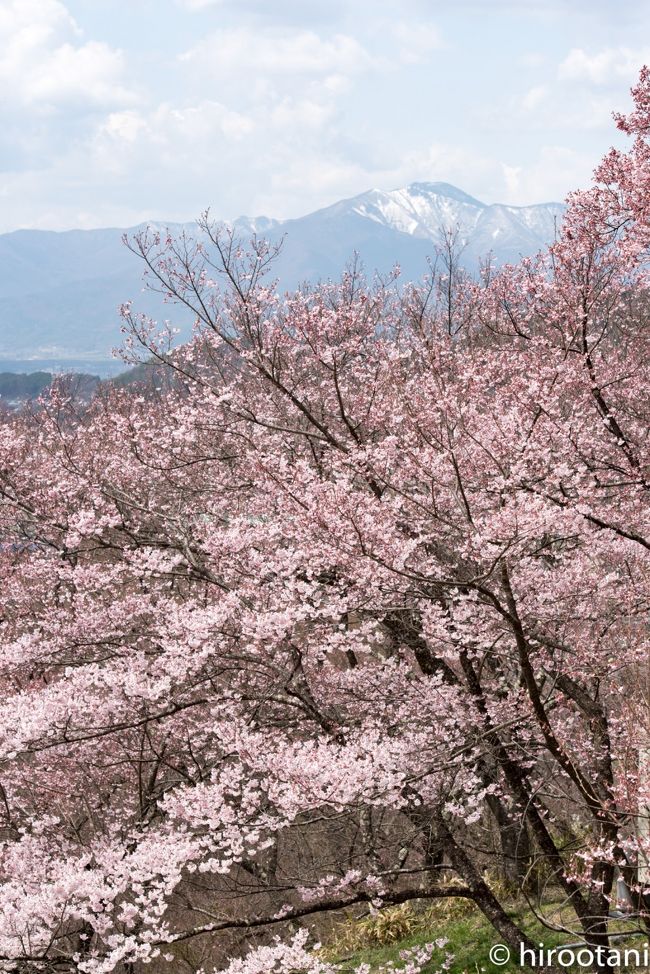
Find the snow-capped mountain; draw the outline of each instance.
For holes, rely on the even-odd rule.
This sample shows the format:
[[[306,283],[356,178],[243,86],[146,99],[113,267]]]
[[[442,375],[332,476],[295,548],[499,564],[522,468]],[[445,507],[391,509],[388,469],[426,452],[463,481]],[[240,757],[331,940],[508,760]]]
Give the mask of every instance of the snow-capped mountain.
[[[415,182],[404,188],[391,191],[371,190],[352,199],[343,201],[321,212],[341,215],[346,212],[352,212],[376,223],[413,237],[439,243],[442,228],[458,228],[461,241],[468,251],[465,259],[470,267],[479,259],[493,253],[498,263],[516,260],[520,257],[534,253],[552,240],[564,210],[563,204],[551,203],[518,207],[499,204],[487,205],[448,183],[436,182]]]
[[[354,212],[380,223],[387,224],[400,231],[415,236],[436,239],[441,227],[458,225],[467,233],[471,233],[475,228],[486,205],[447,183],[429,183],[415,182],[404,188],[385,192],[374,189],[350,201]]]
[[[421,279],[440,239],[441,228],[457,228],[464,248],[461,260],[472,271],[490,252],[498,263],[513,262],[551,243],[564,209],[559,202],[520,207],[497,204],[487,205],[446,182],[417,182],[391,192],[373,189],[297,219],[280,221],[262,217],[241,217],[234,225],[244,239],[254,234],[265,236],[273,243],[284,241],[275,269],[281,288],[293,288],[302,282],[338,277],[354,253],[359,254],[368,273],[388,271],[398,263],[404,280]],[[65,232],[23,231],[0,235],[0,369],[18,370],[77,363],[88,370],[107,371],[111,347],[121,344],[117,306],[131,298],[135,307],[188,328],[190,323],[175,309],[142,292],[141,263],[121,244],[122,229]],[[170,228],[193,231],[192,223]]]

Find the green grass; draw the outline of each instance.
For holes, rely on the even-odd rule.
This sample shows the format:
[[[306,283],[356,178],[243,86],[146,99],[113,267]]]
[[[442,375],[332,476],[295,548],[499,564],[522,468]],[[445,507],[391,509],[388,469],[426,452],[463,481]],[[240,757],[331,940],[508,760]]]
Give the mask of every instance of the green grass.
[[[390,962],[400,967],[400,951],[420,946],[443,937],[449,941],[444,949],[435,953],[431,964],[423,970],[430,973],[439,969],[446,953],[452,954],[454,958],[449,969],[450,974],[496,974],[500,971],[511,974],[527,969],[520,966],[516,957],[503,966],[493,965],[489,959],[489,948],[503,940],[479,911],[469,905],[465,909],[465,915],[436,915],[436,909],[411,914],[413,930],[391,943],[371,943],[378,931],[373,931],[372,921],[346,921],[335,940],[325,952],[328,959],[338,960],[344,970],[352,971],[361,964],[367,964],[373,972]],[[545,950],[580,941],[579,934],[558,933],[547,929],[529,912],[514,907],[509,914],[536,946],[542,941]],[[615,942],[611,945],[621,950],[635,947],[642,952],[646,937],[637,937],[624,941]],[[403,919],[394,926],[396,934],[404,924]],[[576,974],[583,969],[576,965],[569,969]],[[382,935],[390,937],[389,923]],[[364,924],[368,942],[363,944]],[[628,967],[624,971],[633,972],[636,968]]]

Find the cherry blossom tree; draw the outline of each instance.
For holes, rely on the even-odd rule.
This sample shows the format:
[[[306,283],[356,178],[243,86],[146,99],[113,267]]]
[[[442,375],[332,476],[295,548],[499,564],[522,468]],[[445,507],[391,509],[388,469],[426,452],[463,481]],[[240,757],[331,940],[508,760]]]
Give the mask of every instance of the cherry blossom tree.
[[[629,153],[611,152],[596,172],[593,189],[572,196],[559,238],[547,252],[451,290],[442,282],[399,288],[391,281],[368,285],[354,268],[341,281],[281,296],[268,277],[274,255],[262,240],[244,250],[231,233],[202,218],[197,239],[142,233],[129,246],[145,261],[149,285],[194,311],[194,340],[174,352],[169,332],[124,306],[126,357],[156,359],[166,378],[161,390],[106,389],[82,407],[62,388],[1,427],[0,473],[3,591],[0,722],[2,846],[0,862],[0,956],[11,971],[133,971],[142,964],[195,970],[202,962],[233,972],[335,971],[313,945],[327,915],[451,896],[473,900],[508,945],[533,947],[484,874],[494,850],[511,886],[553,930],[578,931],[590,946],[607,948],[617,875],[632,893],[639,930],[647,923],[642,867],[650,853],[643,816],[650,792],[641,756],[648,750],[647,591],[647,280],[650,76],[645,68],[634,94],[635,110],[617,123],[636,139]],[[446,963],[444,942],[402,958],[405,972]]]

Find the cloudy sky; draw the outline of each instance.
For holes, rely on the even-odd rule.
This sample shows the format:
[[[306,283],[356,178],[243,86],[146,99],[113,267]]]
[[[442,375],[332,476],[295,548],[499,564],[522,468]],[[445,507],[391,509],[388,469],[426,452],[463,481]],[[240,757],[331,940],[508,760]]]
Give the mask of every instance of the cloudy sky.
[[[127,0],[0,0],[0,232],[21,227],[62,228],[130,225],[148,219],[188,220],[209,206],[216,217],[231,218],[240,215],[296,216],[374,186],[388,190],[415,180],[447,180],[487,202],[528,203],[563,198],[568,190],[588,182],[591,170],[608,146],[618,141],[610,111],[629,106],[629,89],[641,64],[650,59],[650,5],[643,0],[400,0]]]

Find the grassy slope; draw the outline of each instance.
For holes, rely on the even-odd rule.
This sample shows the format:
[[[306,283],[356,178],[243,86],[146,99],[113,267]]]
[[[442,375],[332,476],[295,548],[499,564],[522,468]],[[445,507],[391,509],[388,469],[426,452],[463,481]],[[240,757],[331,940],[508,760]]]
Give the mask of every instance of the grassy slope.
[[[482,914],[475,910],[469,910],[465,916],[430,918],[428,928],[421,928],[391,944],[359,947],[346,950],[343,946],[345,935],[336,948],[331,948],[325,953],[333,959],[335,950],[346,969],[353,970],[361,964],[369,964],[371,971],[388,962],[400,963],[400,951],[419,946],[443,937],[448,939],[448,943],[444,950],[436,953],[431,964],[425,971],[433,972],[439,969],[445,952],[453,953],[454,959],[449,969],[450,974],[478,974],[501,971],[507,974],[523,971],[516,957],[503,967],[492,964],[489,959],[489,949],[501,939]],[[534,944],[544,943],[544,951],[556,946],[580,941],[579,935],[557,933],[546,928],[530,914],[513,910],[511,916],[526,932]],[[637,937],[624,941],[618,941],[611,945],[621,950],[632,948],[642,951],[647,938]],[[577,972],[583,970],[577,966],[569,969]],[[625,970],[631,973],[636,968],[628,966]]]

